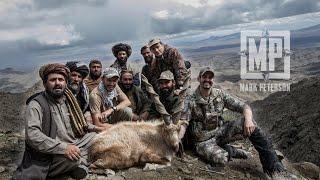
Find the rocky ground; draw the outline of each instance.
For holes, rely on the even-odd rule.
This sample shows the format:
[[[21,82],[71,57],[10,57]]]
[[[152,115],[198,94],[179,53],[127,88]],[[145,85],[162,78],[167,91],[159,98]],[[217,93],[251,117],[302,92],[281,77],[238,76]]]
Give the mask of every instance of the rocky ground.
[[[272,95],[264,100],[255,102],[251,105],[256,109],[255,114],[256,119],[260,125],[268,130],[272,135],[279,150],[283,151],[285,155],[288,159],[284,159],[283,162],[289,171],[296,175],[300,179],[308,178],[313,179],[319,178],[319,167],[315,165],[319,163],[319,132],[318,128],[319,120],[319,114],[318,105],[320,97],[318,91],[320,81],[319,77],[304,80],[293,85],[293,89],[290,93],[278,95]],[[245,160],[233,160],[225,167],[212,167],[199,159],[188,150],[186,159],[174,158],[172,166],[160,169],[144,171],[141,167],[136,167],[125,170],[117,171],[114,175],[109,172],[103,171],[98,175],[94,174],[89,175],[86,179],[269,179],[262,170],[257,153],[247,140],[245,140],[234,144],[235,146],[246,150],[252,153],[252,158]],[[6,116],[1,118],[9,118],[13,121],[1,122],[3,124],[0,135],[0,179],[10,179],[20,160],[24,149],[24,132],[15,127],[22,127],[23,122],[22,107],[18,108],[14,111],[12,107],[24,106],[23,103],[30,94],[41,89],[41,83],[40,83],[19,96],[10,94],[0,94],[5,101],[2,101],[2,111],[5,112],[13,111],[14,116]],[[307,106],[308,111],[299,111],[300,106]],[[290,106],[281,103],[290,102]],[[233,118],[232,113],[227,117]],[[302,161],[309,161],[315,163],[314,164]],[[291,111],[296,111],[293,115]],[[293,161],[298,163],[288,163]],[[262,112],[268,112],[267,115]],[[20,101],[20,104],[15,103]],[[293,118],[294,116],[298,121]],[[280,116],[276,115],[283,114]]]

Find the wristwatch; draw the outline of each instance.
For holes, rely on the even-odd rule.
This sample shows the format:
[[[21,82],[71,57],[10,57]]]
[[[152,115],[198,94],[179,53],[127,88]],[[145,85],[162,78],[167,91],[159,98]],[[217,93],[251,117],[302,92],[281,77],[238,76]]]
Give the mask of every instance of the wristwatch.
[[[113,111],[113,112],[117,111],[117,107],[115,106],[112,107]]]

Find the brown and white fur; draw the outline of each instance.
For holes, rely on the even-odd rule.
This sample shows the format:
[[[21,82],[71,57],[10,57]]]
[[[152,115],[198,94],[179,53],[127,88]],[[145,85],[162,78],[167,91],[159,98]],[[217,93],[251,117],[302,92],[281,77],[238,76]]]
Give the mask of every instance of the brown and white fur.
[[[95,137],[89,151],[89,158],[92,163],[90,167],[94,169],[96,168],[107,169],[120,169],[127,168],[138,165],[142,165],[148,163],[153,163],[165,165],[170,165],[171,159],[178,150],[179,146],[179,139],[178,134],[180,129],[179,125],[172,124],[166,125],[165,123],[155,122],[121,122],[102,132]]]

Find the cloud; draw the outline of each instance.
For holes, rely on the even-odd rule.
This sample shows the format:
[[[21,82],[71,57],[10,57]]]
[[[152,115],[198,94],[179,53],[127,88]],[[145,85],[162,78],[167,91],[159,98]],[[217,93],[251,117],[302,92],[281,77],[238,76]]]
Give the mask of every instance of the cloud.
[[[178,33],[190,30],[200,30],[218,27],[224,25],[237,24],[265,19],[283,17],[296,15],[306,13],[320,11],[320,3],[313,0],[299,1],[301,0],[262,0],[258,1],[254,0],[230,0],[226,1],[220,0],[216,1],[212,0],[203,0],[183,1],[175,1],[177,6],[170,7],[152,13],[152,17],[151,26],[153,31],[161,33]]]
[[[225,25],[286,16],[304,13],[320,11],[320,3],[313,0],[219,0],[160,0],[156,1],[138,0],[134,1],[130,0],[124,0],[120,1],[112,0],[31,0],[0,0],[0,51],[1,61],[1,66],[10,64],[19,65],[22,60],[29,59],[28,64],[32,65],[43,60],[48,60],[88,58],[91,56],[98,56],[106,59],[111,55],[110,45],[120,41],[129,42],[137,40],[143,44],[151,37],[165,35],[172,35],[189,31],[198,30],[205,30]]]
[[[0,41],[14,41],[32,39],[36,40],[36,41],[42,45],[49,46],[55,45],[64,46],[69,45],[73,41],[77,41],[82,39],[80,33],[74,31],[74,26],[70,25],[49,25],[45,26],[35,27],[29,28],[25,28],[8,31],[1,31],[0,29]]]
[[[73,6],[77,5],[84,6],[103,6],[109,1],[107,0],[67,0],[69,1],[63,0],[51,0],[47,1],[41,0],[35,0],[33,1],[37,9],[51,9],[62,8],[68,6]]]

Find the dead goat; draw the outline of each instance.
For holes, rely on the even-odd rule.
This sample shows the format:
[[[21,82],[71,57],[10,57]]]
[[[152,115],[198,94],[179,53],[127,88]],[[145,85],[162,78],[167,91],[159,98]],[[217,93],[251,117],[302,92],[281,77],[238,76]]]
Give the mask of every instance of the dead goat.
[[[157,122],[122,122],[112,126],[112,127],[97,135],[94,139],[92,145],[89,150],[89,158],[92,163],[90,167],[94,169],[120,169],[127,168],[138,165],[143,165],[147,163],[154,163],[164,165],[169,165],[173,156],[179,149],[179,137],[178,137],[180,126],[172,123],[168,124]]]

